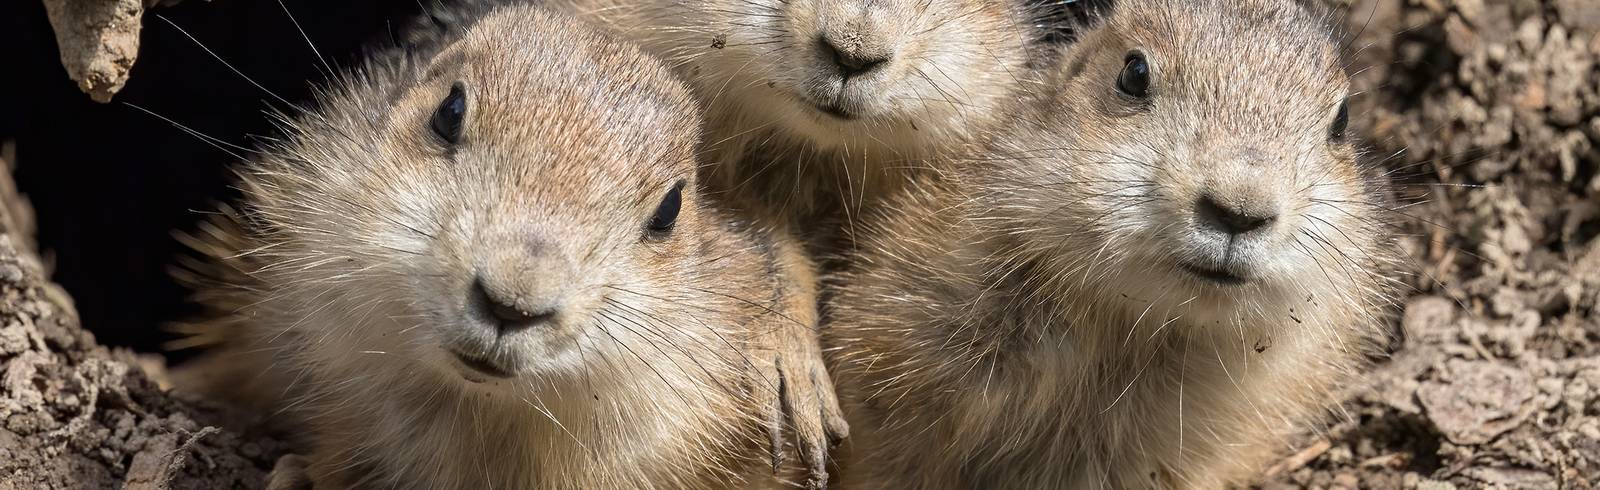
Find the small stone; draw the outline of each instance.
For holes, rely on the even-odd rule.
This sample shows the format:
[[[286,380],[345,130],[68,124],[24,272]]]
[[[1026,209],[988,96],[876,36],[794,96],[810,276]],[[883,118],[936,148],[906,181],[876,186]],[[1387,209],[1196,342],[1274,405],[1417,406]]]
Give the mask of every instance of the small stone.
[[[1457,490],[1457,486],[1450,482],[1428,479],[1424,479],[1416,483],[1416,490]]]
[[[5,263],[0,265],[0,281],[10,284],[21,284],[25,277],[24,271],[15,263]]]
[[[1409,343],[1416,341],[1443,339],[1454,335],[1451,326],[1455,319],[1457,306],[1452,300],[1438,296],[1422,296],[1411,299],[1407,304],[1402,319],[1403,332]]]
[[[1600,32],[1600,5],[1593,0],[1553,0],[1552,2],[1562,21],[1574,29],[1587,31],[1591,33]]]
[[[1527,372],[1494,362],[1453,359],[1447,362],[1443,381],[1426,381],[1418,388],[1417,395],[1430,421],[1453,443],[1464,445],[1484,444],[1497,436],[1518,426],[1526,419],[1530,411],[1523,406],[1535,395],[1536,386]]]

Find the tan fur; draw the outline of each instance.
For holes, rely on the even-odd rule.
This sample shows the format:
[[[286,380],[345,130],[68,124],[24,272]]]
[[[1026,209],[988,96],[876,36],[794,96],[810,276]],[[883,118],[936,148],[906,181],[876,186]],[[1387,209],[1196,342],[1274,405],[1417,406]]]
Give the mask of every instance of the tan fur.
[[[1033,16],[1019,1],[931,0],[562,0],[575,11],[617,31],[671,62],[708,108],[705,153],[709,162],[707,182],[713,189],[752,198],[811,229],[824,220],[836,225],[851,220],[900,187],[914,170],[928,168],[933,156],[966,142],[999,119],[1001,107],[1008,107],[1035,82],[1027,64],[1035,56],[1037,32],[1028,28]],[[841,78],[831,55],[818,42],[824,36],[845,50],[888,60],[865,75]],[[824,105],[846,109],[853,117],[845,120],[825,112]]]
[[[854,436],[842,450],[843,483],[854,488],[1214,488],[1246,484],[1265,461],[1336,403],[1331,391],[1349,379],[1384,335],[1381,319],[1393,300],[1395,251],[1384,175],[1362,159],[1357,144],[1328,136],[1339,102],[1349,89],[1327,21],[1288,0],[1126,0],[1064,55],[1049,89],[1022,109],[1016,122],[990,139],[951,177],[925,180],[877,215],[840,283],[824,342]],[[1219,238],[1201,235],[1194,208],[1205,191],[1246,206],[1275,207],[1282,211],[1268,232],[1235,247],[1232,258],[1218,260]],[[1113,88],[1130,50],[1145,52],[1153,72],[1150,104],[1143,108]],[[1179,267],[1180,262],[1251,263],[1250,282],[1236,286],[1210,282]]]
[[[197,387],[230,398],[261,401],[310,425],[311,475],[319,488],[741,488],[820,483],[826,439],[845,433],[816,344],[815,277],[790,236],[730,217],[702,202],[695,178],[698,116],[689,92],[665,67],[630,46],[533,7],[506,7],[422,34],[409,50],[378,55],[321,95],[318,109],[287,120],[287,136],[241,170],[244,204],[190,241],[209,258],[197,298],[218,313],[198,330],[237,355],[209,364],[234,370]],[[472,309],[475,279],[516,298],[519,306],[556,297],[562,306],[551,323],[500,335]],[[455,83],[463,87],[469,104],[460,143],[452,148],[430,130],[430,118]],[[679,181],[687,184],[675,229],[663,237],[646,236],[645,227],[665,194]],[[463,365],[450,350],[484,357],[513,374],[497,378]],[[812,467],[771,461],[786,445]],[[238,373],[259,374],[259,386],[229,385]]]

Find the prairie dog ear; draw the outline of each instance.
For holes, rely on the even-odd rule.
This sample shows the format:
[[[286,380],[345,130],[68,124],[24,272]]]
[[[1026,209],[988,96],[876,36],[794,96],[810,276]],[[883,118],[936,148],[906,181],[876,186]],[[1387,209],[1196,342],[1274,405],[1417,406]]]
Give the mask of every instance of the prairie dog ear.
[[[479,19],[485,16],[497,6],[522,3],[518,0],[431,0],[422,13],[407,23],[399,30],[398,41],[402,49],[411,52],[427,52],[441,49],[457,38]]]
[[[1027,12],[1031,22],[1040,32],[1039,34],[1047,44],[1069,44],[1076,41],[1099,21],[1112,6],[1114,0],[1054,0],[1056,1],[1028,2]]]

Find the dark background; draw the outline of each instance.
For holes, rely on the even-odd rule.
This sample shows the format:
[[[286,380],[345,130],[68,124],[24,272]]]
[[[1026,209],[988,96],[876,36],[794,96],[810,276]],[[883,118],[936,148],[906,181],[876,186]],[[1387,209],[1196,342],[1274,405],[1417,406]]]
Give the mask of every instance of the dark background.
[[[171,232],[192,227],[204,211],[233,196],[229,167],[237,159],[161,120],[125,104],[132,103],[223,141],[249,148],[258,137],[275,135],[265,111],[285,106],[236,75],[156,14],[171,20],[265,88],[296,104],[306,101],[312,85],[325,80],[327,73],[276,0],[189,0],[175,7],[153,9],[146,14],[139,55],[128,83],[110,104],[98,104],[77,89],[62,67],[44,8],[38,0],[0,0],[0,140],[17,143],[16,179],[37,210],[41,246],[56,264],[55,277],[74,298],[85,325],[105,344],[155,352],[169,336],[158,332],[162,324],[193,312],[185,303],[186,291],[171,279],[166,270],[183,251]],[[283,1],[334,69],[350,66],[367,46],[386,42],[392,27],[420,11],[418,2],[401,0]]]

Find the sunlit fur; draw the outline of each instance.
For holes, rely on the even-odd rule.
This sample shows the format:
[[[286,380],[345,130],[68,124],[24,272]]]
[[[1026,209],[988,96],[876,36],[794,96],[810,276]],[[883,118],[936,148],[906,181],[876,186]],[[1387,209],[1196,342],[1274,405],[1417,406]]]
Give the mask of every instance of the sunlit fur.
[[[1330,392],[1350,378],[1385,334],[1382,319],[1393,301],[1397,255],[1383,174],[1365,161],[1357,143],[1329,136],[1339,102],[1350,90],[1327,19],[1288,0],[1126,0],[1064,55],[1046,92],[1019,110],[1019,120],[987,141],[952,177],[925,180],[875,218],[859,255],[844,275],[824,341],[854,435],[844,449],[844,483],[861,488],[1215,488],[1246,483],[1274,453],[1288,449],[1285,437],[1309,428],[1338,401]],[[1226,239],[1201,228],[1193,211],[1200,192],[1281,212],[1272,228],[1227,250]],[[1144,52],[1154,73],[1148,106],[1115,92],[1116,80],[1132,50]],[[1235,285],[1209,282],[1179,267],[1184,262],[1221,267],[1224,258],[1250,281]]]
[[[849,217],[901,186],[910,169],[928,167],[927,158],[969,140],[998,118],[999,108],[1012,106],[1021,91],[1032,86],[1028,63],[1038,56],[1035,39],[1042,34],[1028,28],[1034,15],[1018,1],[936,0],[560,0],[583,15],[611,27],[669,61],[688,81],[708,109],[706,147],[711,188],[754,196],[786,216],[806,221],[816,217]],[[823,36],[868,53],[889,54],[881,66],[865,74],[844,79],[818,40]],[[851,119],[828,114],[822,106],[834,106],[850,112]]]
[[[742,488],[780,485],[768,456],[769,431],[780,383],[767,374],[784,332],[809,332],[815,321],[813,277],[791,239],[742,224],[702,205],[694,174],[698,116],[687,88],[639,50],[534,8],[498,9],[458,35],[377,56],[320,95],[317,109],[284,121],[286,136],[241,170],[244,201],[238,214],[216,220],[191,242],[213,262],[203,273],[227,283],[203,282],[197,298],[222,315],[208,322],[211,337],[239,342],[217,366],[237,371],[204,388],[228,398],[286,398],[278,409],[310,423],[312,474],[319,488]],[[523,300],[558,298],[564,302],[553,323],[501,336],[472,311],[469,290],[476,274]],[[460,143],[452,148],[430,130],[429,119],[456,82],[464,88],[469,106]],[[680,181],[688,183],[676,228],[666,237],[646,237],[644,227],[667,191]],[[448,349],[486,358],[516,375],[499,379],[462,366]],[[264,396],[237,382],[252,375],[283,384]],[[798,466],[789,463],[782,474],[797,484]]]

